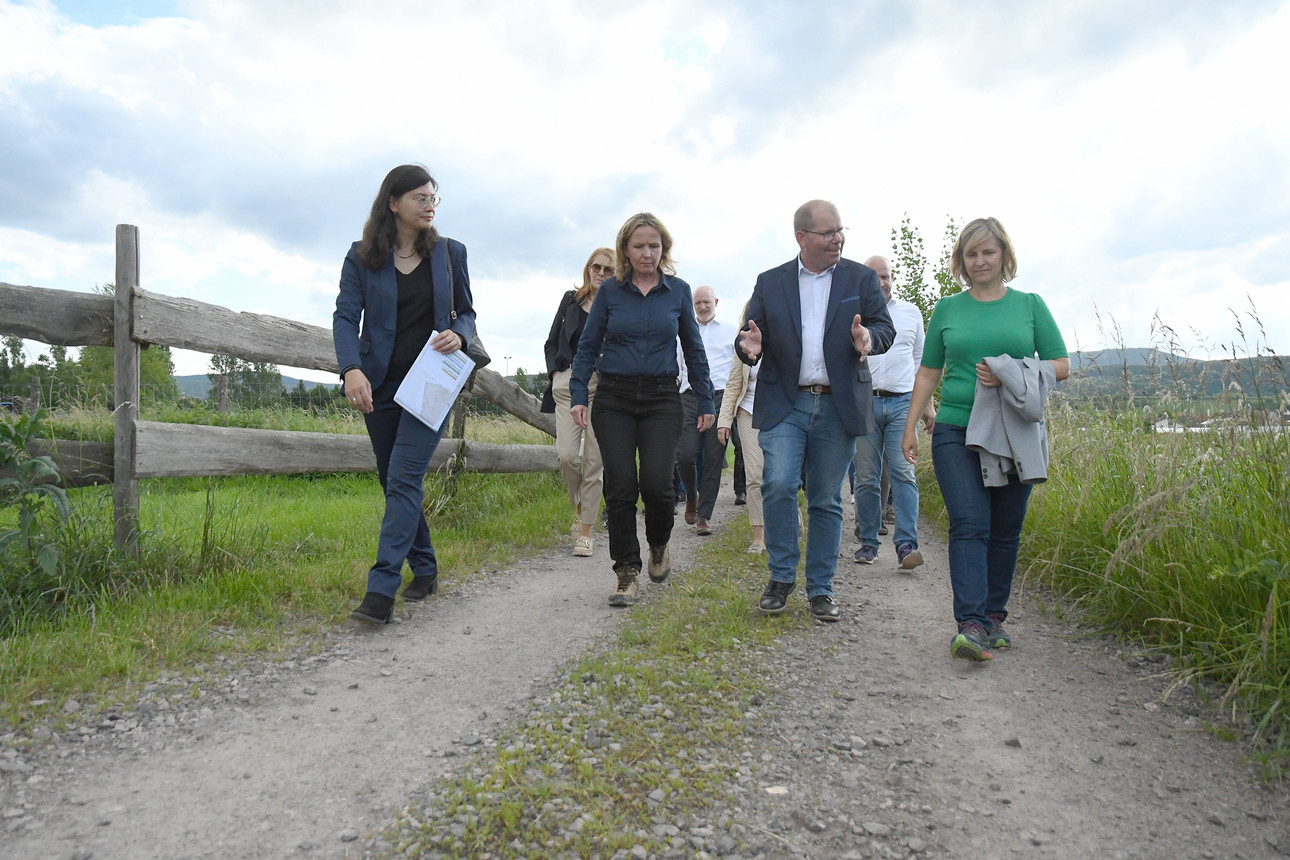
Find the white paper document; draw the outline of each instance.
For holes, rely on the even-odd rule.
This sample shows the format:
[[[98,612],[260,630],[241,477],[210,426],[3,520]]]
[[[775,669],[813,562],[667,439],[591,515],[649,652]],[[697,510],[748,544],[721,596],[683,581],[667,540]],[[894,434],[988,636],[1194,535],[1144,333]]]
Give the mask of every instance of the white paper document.
[[[457,397],[464,387],[475,365],[464,349],[445,354],[438,353],[430,344],[437,332],[432,332],[431,336],[396,392],[394,398],[396,403],[413,414],[429,427],[436,430],[442,425]]]

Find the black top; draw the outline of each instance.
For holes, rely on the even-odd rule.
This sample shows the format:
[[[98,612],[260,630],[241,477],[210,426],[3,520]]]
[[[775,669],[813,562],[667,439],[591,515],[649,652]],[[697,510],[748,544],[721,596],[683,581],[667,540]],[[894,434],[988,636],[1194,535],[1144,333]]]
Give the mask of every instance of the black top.
[[[570,290],[564,294],[554,318],[544,349],[549,380],[542,397],[541,412],[554,413],[555,409],[551,380],[555,374],[570,367],[587,320],[588,314],[576,299],[576,291]]]
[[[549,335],[544,345],[548,376],[570,367],[585,325],[588,314],[575,299],[576,291],[567,291],[564,296],[552,324]]]
[[[396,279],[398,295],[397,316],[395,340],[387,378],[402,381],[429,339],[435,327],[432,268],[428,260],[423,259],[412,272],[405,274],[396,269]]]

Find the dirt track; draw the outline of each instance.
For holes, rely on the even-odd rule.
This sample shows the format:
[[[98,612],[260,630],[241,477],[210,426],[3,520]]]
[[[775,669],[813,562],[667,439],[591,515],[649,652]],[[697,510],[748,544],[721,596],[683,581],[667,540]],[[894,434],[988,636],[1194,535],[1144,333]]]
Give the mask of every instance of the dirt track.
[[[944,544],[924,528],[925,565],[910,575],[896,572],[890,543],[871,568],[840,560],[836,590],[845,620],[792,637],[766,663],[777,691],[742,741],[755,765],[738,809],[729,810],[735,835],[706,856],[989,857],[1266,857],[1290,855],[1290,797],[1259,782],[1234,745],[1216,740],[1189,692],[1162,701],[1158,666],[1140,656],[1122,655],[1107,641],[1046,618],[1024,595],[1016,601],[1011,628],[1018,646],[985,666],[949,659],[949,590]],[[558,551],[447,591],[383,629],[340,628],[323,654],[274,665],[219,665],[152,685],[131,705],[49,736],[29,752],[16,733],[0,734],[0,858],[352,857],[435,777],[459,766],[471,749],[522,714],[535,690],[549,686],[563,665],[612,633],[620,616],[604,602],[611,584],[605,538],[598,534],[594,559],[578,560]],[[679,519],[673,542],[674,576],[682,579],[699,540]],[[726,494],[713,521],[719,526],[736,513]]]

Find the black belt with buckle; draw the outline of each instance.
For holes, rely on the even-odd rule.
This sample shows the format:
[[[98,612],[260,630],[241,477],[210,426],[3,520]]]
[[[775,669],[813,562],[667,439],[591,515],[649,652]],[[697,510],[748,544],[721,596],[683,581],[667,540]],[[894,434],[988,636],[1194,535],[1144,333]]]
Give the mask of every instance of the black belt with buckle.
[[[901,392],[882,390],[874,390],[874,396],[882,398],[887,398],[907,396],[911,392]]]
[[[800,391],[805,391],[815,395],[824,394],[831,394],[831,389],[830,385],[824,384],[814,384],[812,385],[799,385],[798,387]]]

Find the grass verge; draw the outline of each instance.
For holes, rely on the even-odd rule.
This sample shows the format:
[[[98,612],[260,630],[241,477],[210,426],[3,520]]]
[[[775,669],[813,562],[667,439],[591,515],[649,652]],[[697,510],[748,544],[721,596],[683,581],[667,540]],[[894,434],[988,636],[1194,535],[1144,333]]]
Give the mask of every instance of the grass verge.
[[[1068,405],[1049,410],[1052,459],[1048,481],[1033,492],[1021,546],[1020,579],[1049,587],[1085,621],[1169,656],[1176,683],[1194,685],[1201,697],[1216,700],[1251,741],[1251,749],[1269,777],[1284,773],[1290,761],[1290,639],[1290,426],[1237,424],[1195,433],[1155,433],[1144,427],[1140,415],[1077,411]],[[923,515],[944,522],[944,509],[929,462],[919,466]]]
[[[382,508],[380,489],[374,474],[155,480],[141,482],[141,558],[130,565],[112,552],[111,489],[89,488],[72,492],[73,521],[59,534],[60,566],[53,574],[36,582],[31,571],[0,575],[4,634],[0,640],[0,720],[12,726],[55,714],[69,695],[107,707],[162,671],[182,668],[217,654],[275,653],[301,646],[345,616],[362,593],[375,550]],[[444,577],[450,582],[487,567],[501,567],[567,539],[568,502],[557,474],[551,473],[507,475],[463,473],[450,478],[431,474],[425,483],[431,530]],[[471,438],[481,435],[488,441],[535,441],[540,432],[484,421],[467,423]]]
[[[767,695],[765,679],[755,672],[757,652],[815,624],[804,611],[768,619],[755,611],[752,604],[766,578],[765,557],[744,552],[751,535],[743,515],[702,546],[691,570],[681,571],[667,587],[646,586],[647,598],[629,610],[616,638],[607,648],[575,662],[527,718],[463,773],[435,784],[424,808],[405,810],[385,837],[395,853],[458,856],[608,857],[640,845],[654,857],[673,847],[652,825],[660,807],[688,813],[713,806],[718,793],[742,775],[730,771],[728,750]]]

